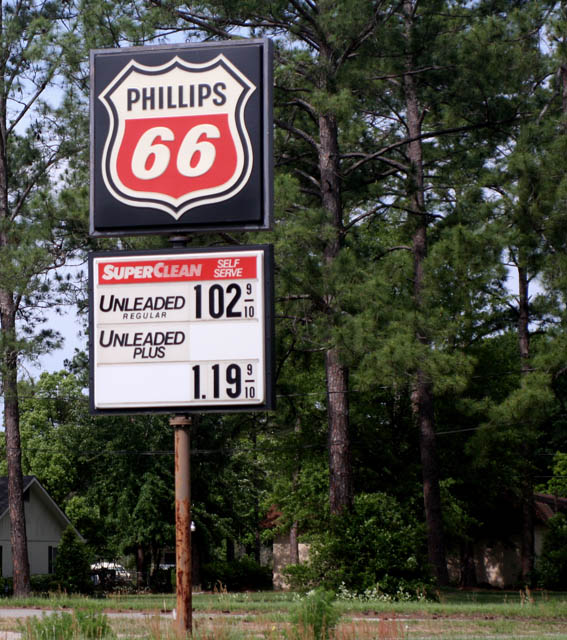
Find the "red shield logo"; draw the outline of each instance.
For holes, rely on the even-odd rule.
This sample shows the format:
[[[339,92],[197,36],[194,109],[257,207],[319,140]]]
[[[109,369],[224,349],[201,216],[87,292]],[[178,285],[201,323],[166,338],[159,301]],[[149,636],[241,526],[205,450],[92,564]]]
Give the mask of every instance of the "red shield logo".
[[[252,149],[244,118],[244,109],[250,96],[256,88],[223,54],[206,63],[190,63],[176,56],[165,64],[158,66],[145,66],[132,59],[101,93],[100,97],[109,115],[110,125],[102,156],[102,174],[105,185],[115,198],[128,205],[161,209],[177,219],[192,208],[229,199],[247,184],[253,161]]]

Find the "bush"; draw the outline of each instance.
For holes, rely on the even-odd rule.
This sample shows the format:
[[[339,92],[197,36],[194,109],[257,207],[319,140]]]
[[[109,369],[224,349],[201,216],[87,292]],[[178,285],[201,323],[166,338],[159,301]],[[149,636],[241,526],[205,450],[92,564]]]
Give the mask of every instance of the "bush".
[[[212,590],[220,585],[231,591],[254,590],[266,590],[272,588],[272,573],[271,568],[262,566],[250,557],[245,556],[229,562],[225,561],[216,561],[203,565],[201,575],[203,588],[207,590]]]
[[[548,522],[548,531],[545,537],[541,555],[537,564],[537,573],[539,581],[541,587],[549,589],[563,589],[567,588],[567,517],[563,514],[555,514]]]
[[[52,574],[39,574],[30,576],[31,590],[35,595],[46,595],[50,592],[57,591],[58,585]]]
[[[368,589],[378,587],[381,593],[394,595],[401,592],[422,595],[430,583],[426,553],[426,542],[423,527],[408,510],[404,510],[394,498],[382,493],[358,495],[355,499],[353,511],[332,518],[329,529],[312,537],[309,564],[297,567],[291,566],[284,571],[294,587],[308,589],[316,585],[337,591],[341,585],[352,592],[363,593]]]
[[[175,569],[158,569],[150,575],[150,588],[153,593],[171,593],[174,589],[176,580],[175,579]]]
[[[297,638],[308,638],[314,640],[328,640],[330,636],[330,632],[334,629],[341,615],[334,606],[335,596],[333,592],[322,589],[317,589],[308,593],[302,600],[297,610],[293,616],[293,620],[297,625]]]
[[[13,579],[10,577],[0,577],[0,596],[7,597],[13,595]]]
[[[304,563],[306,564],[289,565],[285,567],[282,572],[291,590],[294,591],[305,592],[315,588],[321,583],[319,570],[310,563]]]
[[[94,585],[91,579],[91,574],[87,553],[83,543],[81,543],[72,527],[68,527],[63,533],[59,544],[55,566],[55,572],[54,581],[60,590],[70,593],[92,593]]]

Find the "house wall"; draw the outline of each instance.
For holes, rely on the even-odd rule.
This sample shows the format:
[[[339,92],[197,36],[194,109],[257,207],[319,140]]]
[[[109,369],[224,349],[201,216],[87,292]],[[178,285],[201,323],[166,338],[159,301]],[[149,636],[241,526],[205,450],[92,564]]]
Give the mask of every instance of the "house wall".
[[[517,586],[521,572],[520,537],[513,537],[508,545],[498,543],[490,545],[480,542],[475,545],[475,573],[478,584],[485,584],[498,588]],[[536,561],[541,554],[547,527],[537,524],[534,528],[534,546]],[[451,556],[448,561],[450,580],[459,583],[461,567],[458,556]]]
[[[545,527],[540,524],[536,524],[534,528],[534,543],[535,553],[536,559],[541,556],[543,548],[543,544],[545,536],[547,531],[547,527]]]
[[[475,558],[476,574],[477,580],[480,585],[485,584],[495,587],[501,588],[517,584],[520,571],[520,561],[519,544],[514,540],[515,544],[509,545],[505,545],[501,543],[497,543],[491,546],[478,546],[475,551]]]
[[[47,574],[49,569],[49,547],[57,547],[62,533],[66,525],[62,520],[60,516],[45,499],[43,492],[35,483],[29,489],[29,498],[24,502],[28,545],[28,551],[31,574]],[[10,537],[10,525],[9,516],[7,513],[0,522],[0,544],[2,548],[1,556],[2,570],[2,577],[12,577],[12,559]]]
[[[474,556],[476,578],[479,585],[483,584],[498,588],[503,588],[517,585],[521,570],[520,551],[520,538],[513,538],[507,546],[501,543],[490,545],[484,543],[477,543]],[[282,572],[285,566],[289,564],[290,553],[289,546],[289,534],[277,536],[273,544],[273,587],[277,590],[284,590],[289,588]],[[459,582],[461,569],[458,556],[449,556],[448,561],[448,567],[450,580],[455,583]],[[536,560],[541,554],[546,528],[541,525],[536,525],[534,531],[534,544]],[[309,554],[309,546],[299,543],[299,549],[300,563],[307,562]]]
[[[277,536],[273,543],[273,587],[277,590],[287,590],[289,587],[283,575],[283,570],[290,562],[290,555],[289,534]],[[299,562],[303,563],[307,562],[309,555],[309,548],[307,544],[299,543]]]

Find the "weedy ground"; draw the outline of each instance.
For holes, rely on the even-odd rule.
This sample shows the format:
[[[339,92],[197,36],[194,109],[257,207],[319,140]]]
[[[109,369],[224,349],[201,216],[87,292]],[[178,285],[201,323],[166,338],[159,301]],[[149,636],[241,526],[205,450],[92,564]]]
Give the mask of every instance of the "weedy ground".
[[[539,592],[492,592],[455,590],[439,593],[439,602],[389,602],[353,599],[348,601],[335,600],[329,603],[334,613],[330,615],[325,608],[315,608],[298,594],[277,592],[193,594],[193,640],[466,640],[567,639],[567,594]],[[170,595],[114,595],[102,599],[70,597],[59,594],[48,598],[19,600],[7,599],[0,600],[0,607],[40,607],[47,612],[34,623],[13,617],[0,617],[0,640],[6,632],[18,632],[23,640],[61,640],[85,638],[138,638],[142,640],[175,640],[184,635],[178,633],[171,613],[175,606],[175,597]],[[303,625],[297,612],[308,605],[311,617]],[[333,624],[327,625],[327,615]]]

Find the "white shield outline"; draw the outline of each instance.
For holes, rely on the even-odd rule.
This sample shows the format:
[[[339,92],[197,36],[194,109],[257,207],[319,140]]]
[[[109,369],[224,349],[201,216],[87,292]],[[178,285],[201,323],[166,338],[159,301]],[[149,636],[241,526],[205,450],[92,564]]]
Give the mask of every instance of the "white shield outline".
[[[195,207],[224,201],[236,195],[247,183],[251,173],[253,162],[252,146],[244,119],[244,113],[247,102],[256,88],[252,82],[221,53],[209,61],[202,63],[191,63],[177,56],[162,65],[152,66],[144,65],[133,59],[121,70],[100,94],[99,98],[106,108],[109,118],[109,128],[102,155],[102,176],[106,187],[115,199],[129,206],[159,209],[166,212],[177,220],[185,213]],[[148,78],[155,78],[156,82],[173,73],[182,73],[201,78],[205,74],[216,74],[232,84],[234,93],[230,98],[230,107],[219,111],[228,114],[229,127],[237,153],[237,166],[230,179],[223,184],[182,195],[178,198],[151,191],[147,192],[135,191],[125,186],[119,178],[116,167],[118,154],[124,135],[126,117],[116,98],[127,79],[135,74]],[[179,114],[172,115],[166,110],[161,115],[172,118]]]

